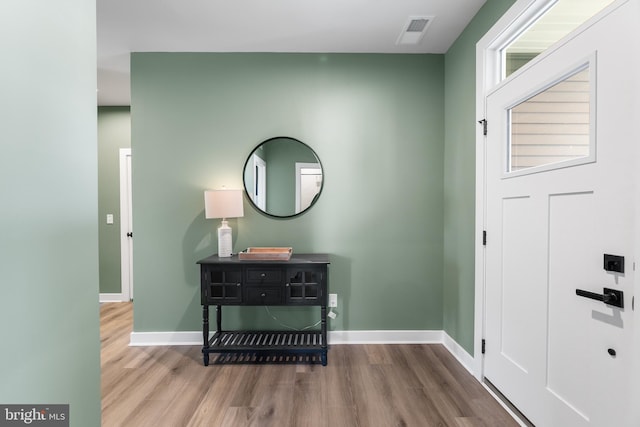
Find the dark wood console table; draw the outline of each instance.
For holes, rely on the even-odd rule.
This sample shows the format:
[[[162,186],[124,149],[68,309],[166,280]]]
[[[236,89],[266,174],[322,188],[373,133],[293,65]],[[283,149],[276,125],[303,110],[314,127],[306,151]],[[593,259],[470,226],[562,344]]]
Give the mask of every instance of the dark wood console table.
[[[221,258],[216,255],[198,261],[201,269],[201,296],[203,327],[203,362],[206,367],[209,363],[209,353],[303,353],[320,354],[322,366],[327,364],[327,285],[328,281],[327,268],[329,261],[327,254],[293,254],[288,261],[240,260],[237,255],[225,258]],[[321,314],[320,329],[297,331],[226,331],[222,329],[222,309],[223,305],[232,306],[320,306]],[[216,306],[216,332],[209,338],[209,307],[212,305]]]

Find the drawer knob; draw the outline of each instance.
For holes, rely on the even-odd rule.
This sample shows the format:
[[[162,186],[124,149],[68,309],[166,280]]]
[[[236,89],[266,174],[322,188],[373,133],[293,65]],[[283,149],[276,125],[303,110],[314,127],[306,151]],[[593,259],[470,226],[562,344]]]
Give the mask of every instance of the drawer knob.
[[[266,273],[261,273],[261,275],[259,275],[263,278],[266,277]]]
[[[262,293],[261,295],[263,298],[266,297],[266,293]]]
[[[237,283],[236,286],[239,287],[241,286],[241,283]]]
[[[288,287],[290,286],[290,283],[286,283],[285,286]]]

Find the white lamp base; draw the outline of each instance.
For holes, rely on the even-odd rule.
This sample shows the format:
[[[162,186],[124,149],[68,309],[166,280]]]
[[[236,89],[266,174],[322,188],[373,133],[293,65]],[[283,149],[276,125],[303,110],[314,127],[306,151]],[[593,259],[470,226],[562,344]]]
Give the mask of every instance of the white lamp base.
[[[232,253],[232,230],[229,226],[227,220],[223,219],[220,226],[217,230],[218,238],[218,257],[231,257]]]

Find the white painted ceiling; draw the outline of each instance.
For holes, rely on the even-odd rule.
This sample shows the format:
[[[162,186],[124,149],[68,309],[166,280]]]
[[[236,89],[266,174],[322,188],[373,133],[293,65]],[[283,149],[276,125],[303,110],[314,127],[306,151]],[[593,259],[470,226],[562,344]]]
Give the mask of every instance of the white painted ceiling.
[[[380,53],[445,53],[477,12],[486,0],[97,0],[98,105],[130,105],[129,53],[134,52],[317,52]],[[399,45],[395,43],[412,17],[433,17],[422,40],[416,45]]]

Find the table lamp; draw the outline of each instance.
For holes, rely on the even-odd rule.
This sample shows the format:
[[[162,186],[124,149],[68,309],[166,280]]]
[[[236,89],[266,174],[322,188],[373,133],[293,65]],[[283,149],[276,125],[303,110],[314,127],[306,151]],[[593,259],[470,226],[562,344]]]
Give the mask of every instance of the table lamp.
[[[232,254],[232,230],[227,221],[227,218],[232,218],[243,217],[243,190],[212,190],[204,192],[205,208],[205,218],[222,218],[221,225],[217,230],[218,240],[218,257],[230,257]]]

